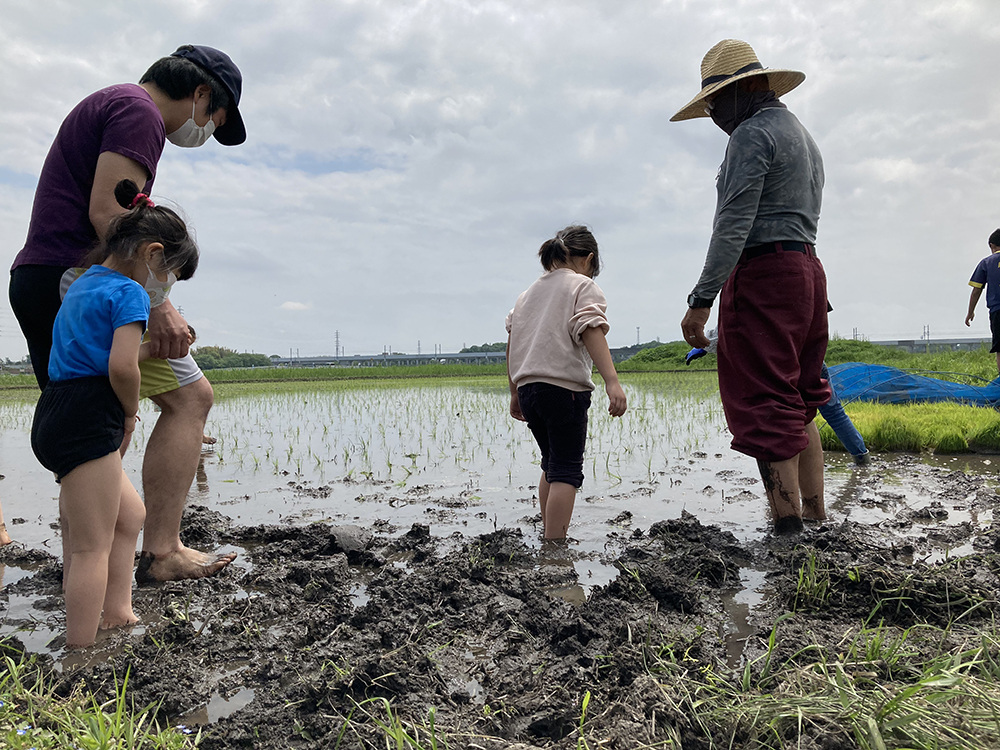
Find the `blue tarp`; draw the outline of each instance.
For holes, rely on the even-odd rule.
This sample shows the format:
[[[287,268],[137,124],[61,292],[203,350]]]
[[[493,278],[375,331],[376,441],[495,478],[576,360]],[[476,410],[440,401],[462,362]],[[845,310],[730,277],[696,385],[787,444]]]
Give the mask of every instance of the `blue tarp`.
[[[830,379],[841,400],[846,402],[859,400],[884,403],[941,402],[957,402],[1000,409],[1000,377],[990,382],[982,380],[983,385],[969,385],[916,374],[892,367],[854,362],[829,367]]]

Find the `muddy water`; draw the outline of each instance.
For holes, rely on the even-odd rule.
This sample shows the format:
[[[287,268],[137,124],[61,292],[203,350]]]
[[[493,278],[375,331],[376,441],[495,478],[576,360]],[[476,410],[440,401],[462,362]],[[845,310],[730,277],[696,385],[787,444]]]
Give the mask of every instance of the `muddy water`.
[[[354,524],[390,535],[416,524],[428,525],[432,536],[460,544],[462,539],[502,528],[521,528],[530,546],[539,547],[540,526],[537,509],[538,451],[525,425],[509,418],[504,381],[481,380],[368,385],[283,385],[217,400],[207,429],[219,442],[205,449],[189,501],[229,517],[235,525]],[[619,574],[609,561],[630,536],[659,520],[679,518],[685,511],[749,544],[764,537],[768,524],[755,462],[731,450],[712,376],[693,374],[670,378],[632,377],[625,380],[630,409],[621,420],[608,417],[604,393],[596,392],[592,408],[585,481],[573,516],[571,560],[579,581],[559,595],[581,602],[593,587],[606,584]],[[971,552],[973,531],[992,521],[992,509],[970,492],[941,493],[941,475],[995,477],[1000,457],[876,457],[870,467],[856,468],[846,454],[827,454],[827,496],[831,517],[882,525],[900,537],[918,559],[932,560]],[[60,555],[57,522],[57,485],[32,457],[28,443],[32,404],[0,405],[0,498],[12,536],[26,546]],[[27,649],[44,651],[54,632],[33,609],[34,599],[10,591],[0,605],[6,612],[0,635],[19,630]],[[747,567],[726,603],[732,620],[731,653],[738,656],[750,610],[762,599],[762,573]],[[157,416],[146,406],[135,443],[124,464],[137,486],[145,440]],[[2,579],[6,588],[33,572],[29,567],[8,566]],[[247,573],[252,568],[245,550],[235,565]],[[364,605],[364,583],[358,583],[355,604]],[[27,620],[39,620],[37,629],[23,633]],[[214,711],[227,711],[224,700]]]

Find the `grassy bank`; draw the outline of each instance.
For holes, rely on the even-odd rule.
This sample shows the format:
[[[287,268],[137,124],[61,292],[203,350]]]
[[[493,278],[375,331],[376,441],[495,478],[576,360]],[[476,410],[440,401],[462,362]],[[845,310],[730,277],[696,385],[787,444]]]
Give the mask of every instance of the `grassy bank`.
[[[0,658],[0,747],[16,750],[62,750],[66,748],[137,750],[142,747],[151,750],[184,750],[196,747],[200,734],[184,727],[161,728],[151,723],[150,718],[155,712],[152,707],[137,708],[128,700],[127,679],[123,680],[114,700],[103,704],[96,703],[92,695],[82,690],[76,690],[68,697],[57,696],[51,686],[51,678],[31,658],[9,651]]]
[[[989,353],[987,346],[970,352],[915,353],[911,354],[895,348],[881,346],[862,341],[834,339],[829,342],[826,358],[828,365],[856,362],[885,365],[907,370],[920,370],[931,376],[935,372],[965,374],[988,381],[997,377],[995,354]],[[691,347],[684,342],[672,342],[653,349],[645,350],[617,366],[620,372],[716,369],[716,357],[711,353],[686,366],[685,357]]]

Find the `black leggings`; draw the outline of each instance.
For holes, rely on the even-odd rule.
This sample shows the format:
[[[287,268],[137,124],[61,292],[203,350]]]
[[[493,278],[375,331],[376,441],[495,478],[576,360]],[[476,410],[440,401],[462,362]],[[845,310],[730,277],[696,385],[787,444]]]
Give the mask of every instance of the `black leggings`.
[[[39,388],[43,390],[48,381],[48,364],[52,341],[52,333],[56,315],[61,305],[59,289],[61,278],[69,266],[22,265],[12,270],[9,291],[9,298],[12,310],[18,321],[22,332],[27,342],[31,361]]]

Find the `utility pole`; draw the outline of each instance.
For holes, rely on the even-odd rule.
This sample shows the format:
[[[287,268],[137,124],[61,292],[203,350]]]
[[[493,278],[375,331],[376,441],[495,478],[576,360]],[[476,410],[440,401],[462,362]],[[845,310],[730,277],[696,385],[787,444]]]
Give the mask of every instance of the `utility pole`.
[[[418,357],[421,353],[421,344],[420,340],[418,340],[417,345],[417,351]]]
[[[636,337],[636,346],[640,345],[640,328],[638,325],[636,328],[637,339]]]
[[[930,335],[930,329],[929,325],[925,325],[924,330],[925,348],[925,353],[929,353]]]
[[[340,344],[339,329],[335,333],[335,357],[340,357]]]

